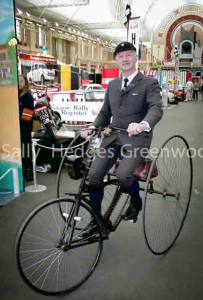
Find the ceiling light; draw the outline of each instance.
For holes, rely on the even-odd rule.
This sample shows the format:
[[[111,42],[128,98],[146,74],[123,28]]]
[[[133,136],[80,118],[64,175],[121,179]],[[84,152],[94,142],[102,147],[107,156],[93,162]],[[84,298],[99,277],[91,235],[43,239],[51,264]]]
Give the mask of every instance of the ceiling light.
[[[64,33],[62,31],[58,30],[59,33]]]
[[[73,32],[76,33],[76,31],[77,30],[73,29]]]
[[[89,36],[86,32],[85,36],[88,37]]]
[[[97,38],[97,41],[101,40],[99,39],[101,38]]]
[[[27,12],[26,13],[26,14],[29,18],[31,15]]]
[[[68,30],[71,31],[73,30],[69,27]]]
[[[18,40],[14,37],[15,38],[11,38],[8,42],[9,46],[16,46],[18,44]]]
[[[28,20],[27,21],[28,24],[32,24],[32,22]]]
[[[22,14],[22,12],[18,7],[17,9],[19,14]]]
[[[85,34],[83,31],[82,33],[83,37]]]
[[[51,31],[55,31],[55,29],[51,28],[50,29]]]
[[[69,36],[69,33],[65,32],[65,34]]]
[[[80,34],[80,31],[78,29],[78,34]]]
[[[60,25],[56,22],[55,24],[57,28],[59,26]]]
[[[44,22],[48,22],[47,21],[44,17],[43,20]]]

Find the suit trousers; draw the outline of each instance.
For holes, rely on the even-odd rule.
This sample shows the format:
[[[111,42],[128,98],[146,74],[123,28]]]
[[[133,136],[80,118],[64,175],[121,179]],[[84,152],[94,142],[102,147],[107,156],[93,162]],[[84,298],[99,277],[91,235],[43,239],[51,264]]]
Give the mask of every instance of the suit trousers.
[[[192,90],[187,90],[186,97],[186,99],[187,101],[192,100],[193,96],[192,94]]]
[[[199,91],[195,90],[193,91],[194,93],[194,100],[196,100],[197,102],[198,98]]]
[[[144,160],[147,153],[142,154],[137,151],[131,151],[127,150],[121,145],[119,140],[117,139],[111,143],[104,148],[100,148],[96,154],[89,173],[89,180],[91,185],[97,186],[101,186],[104,178],[113,166],[118,158],[122,155],[122,159],[116,171],[116,176],[122,187],[128,187],[132,185],[134,180],[134,173],[135,169],[141,165]]]

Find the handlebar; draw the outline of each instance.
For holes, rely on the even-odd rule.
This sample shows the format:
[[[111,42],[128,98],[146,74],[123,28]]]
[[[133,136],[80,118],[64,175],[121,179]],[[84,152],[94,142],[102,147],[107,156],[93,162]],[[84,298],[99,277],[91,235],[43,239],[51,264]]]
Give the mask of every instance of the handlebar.
[[[76,130],[74,131],[78,131],[89,130],[87,129],[91,130],[96,133],[99,132],[103,131],[107,129],[118,130],[122,131],[127,132],[127,129],[118,127],[111,126],[105,127],[100,126],[97,128],[84,128]],[[66,123],[65,120],[64,123]]]
[[[91,130],[96,132],[97,133],[103,131],[107,129],[118,130],[122,131],[127,132],[127,129],[122,128],[118,127],[111,126],[107,127],[103,127],[101,126],[97,128],[88,128]],[[86,128],[82,130],[87,130],[87,128]]]
[[[90,135],[92,137],[96,135],[99,137],[101,136],[101,132],[104,137],[107,137],[111,135],[114,129],[115,130],[120,131],[127,132],[127,129],[113,126],[105,127],[99,126],[101,127],[95,128],[85,128],[79,131],[88,130],[88,129],[90,130],[94,133]],[[108,128],[108,132],[107,130]]]
[[[45,88],[45,94],[43,95],[47,95],[47,89],[51,87],[58,87],[58,85],[51,84],[45,85],[43,85],[37,84],[32,81],[28,83],[32,84],[36,89],[36,93],[37,92],[39,98],[39,92],[37,87],[40,87]]]

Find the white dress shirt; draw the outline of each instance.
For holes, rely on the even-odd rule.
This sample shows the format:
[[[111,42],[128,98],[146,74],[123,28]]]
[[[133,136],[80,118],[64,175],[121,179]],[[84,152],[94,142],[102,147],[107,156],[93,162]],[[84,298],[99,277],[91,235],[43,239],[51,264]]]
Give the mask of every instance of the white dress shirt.
[[[129,85],[134,78],[138,73],[137,69],[134,73],[127,77],[122,77],[122,80],[121,91],[124,87],[124,78],[128,78],[127,86],[128,85]]]

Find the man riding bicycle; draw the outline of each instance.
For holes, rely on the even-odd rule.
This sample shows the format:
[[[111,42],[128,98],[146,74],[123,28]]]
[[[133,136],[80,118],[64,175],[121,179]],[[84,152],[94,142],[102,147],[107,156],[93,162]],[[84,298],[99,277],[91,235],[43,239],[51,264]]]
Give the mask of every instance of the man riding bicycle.
[[[104,151],[97,153],[89,174],[89,181],[93,191],[90,195],[90,200],[94,203],[100,212],[101,204],[104,192],[102,185],[104,177],[112,167],[122,152],[123,158],[116,171],[116,176],[122,187],[124,192],[130,193],[130,203],[123,220],[131,220],[136,221],[139,213],[142,208],[142,201],[139,192],[139,185],[138,181],[133,175],[136,168],[140,166],[144,160],[151,143],[153,130],[154,126],[159,122],[163,115],[162,106],[158,82],[155,78],[146,77],[136,69],[137,54],[134,45],[128,42],[121,42],[115,49],[114,56],[122,73],[122,76],[111,81],[108,86],[105,96],[104,103],[99,114],[91,126],[85,130],[81,131],[81,136],[86,139],[91,135],[92,129],[100,126],[105,127],[109,126],[126,129],[126,132],[121,130],[113,130],[111,134],[109,129],[109,136],[105,137],[102,142],[101,147]]]

